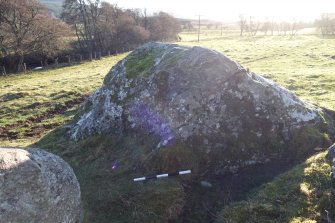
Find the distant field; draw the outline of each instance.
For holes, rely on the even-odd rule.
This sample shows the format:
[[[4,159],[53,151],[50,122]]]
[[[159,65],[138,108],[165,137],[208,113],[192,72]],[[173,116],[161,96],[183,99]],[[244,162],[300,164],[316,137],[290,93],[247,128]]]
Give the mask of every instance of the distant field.
[[[237,61],[254,72],[259,73],[279,83],[298,94],[302,98],[329,109],[335,110],[335,39],[324,39],[311,35],[302,35],[293,37],[287,36],[270,36],[240,37],[237,33],[233,35],[225,33],[221,36],[219,31],[204,31],[200,37],[200,42],[197,42],[197,35],[193,33],[184,33],[180,34],[182,41],[177,44],[203,46],[217,50]],[[56,69],[35,72],[28,74],[0,77],[0,139],[4,145],[26,145],[35,141],[46,132],[64,123],[73,117],[75,110],[80,102],[95,89],[101,85],[103,78],[114,64],[127,54],[123,54],[99,60]]]

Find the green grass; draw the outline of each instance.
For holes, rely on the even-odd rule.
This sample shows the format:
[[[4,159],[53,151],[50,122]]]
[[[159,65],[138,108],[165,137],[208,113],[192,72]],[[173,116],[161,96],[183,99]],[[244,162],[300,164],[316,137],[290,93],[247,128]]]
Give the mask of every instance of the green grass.
[[[132,179],[145,174],[143,167],[146,158],[144,155],[147,144],[144,142],[135,142],[135,137],[116,137],[96,136],[85,139],[77,143],[69,139],[65,129],[61,127],[43,137],[35,146],[41,147],[61,156],[73,167],[76,175],[80,183],[84,210],[84,222],[95,222],[99,223],[108,222],[164,222],[167,218],[172,219],[180,213],[183,207],[185,193],[183,188],[178,179],[156,181],[152,181],[144,183],[134,183]],[[111,169],[115,162],[119,166],[115,169]]]
[[[323,152],[308,159],[303,163],[295,167],[291,170],[279,176],[271,182],[263,185],[259,188],[250,193],[248,198],[244,201],[233,203],[223,209],[218,215],[216,223],[224,223],[229,222],[233,223],[244,222],[288,222],[292,223],[303,222],[319,222],[327,220],[327,210],[330,216],[333,220],[335,215],[334,210],[335,206],[334,197],[331,192],[330,175],[330,167],[327,163],[325,156],[326,152]]]
[[[190,207],[201,198],[215,199],[218,188],[214,188],[212,193],[200,188],[201,193],[198,197],[188,193],[182,185],[186,183],[178,180],[151,182],[147,184],[129,184],[132,178],[146,173],[145,166],[147,149],[143,142],[134,142],[132,138],[118,139],[107,137],[92,137],[78,143],[69,140],[66,129],[61,127],[51,132],[50,130],[72,119],[79,105],[77,104],[63,108],[64,104],[90,94],[101,85],[103,78],[114,64],[125,56],[124,54],[72,66],[0,78],[0,129],[10,126],[9,131],[16,133],[17,139],[10,141],[0,138],[1,145],[19,146],[32,144],[42,137],[36,145],[62,156],[74,169],[81,185],[85,212],[84,220],[88,222],[163,222],[179,214],[183,206]],[[272,36],[240,37],[236,35],[227,35],[209,34],[202,36],[199,44],[195,34],[183,33],[180,44],[192,46],[197,45],[215,49],[237,61],[254,72],[262,74],[288,88],[302,98],[331,110],[335,110],[335,39],[324,39],[311,35],[303,35],[294,37],[284,36]],[[244,201],[232,203],[217,214],[217,222],[313,222],[326,218],[325,210],[332,212],[334,201],[330,192],[329,166],[324,159],[325,153],[320,153],[264,185],[253,190]],[[162,151],[159,157],[153,157],[157,161],[150,163],[157,169],[172,169],[188,160],[173,160],[173,152]],[[136,61],[130,61],[127,68],[128,75],[146,75],[148,66],[154,62],[151,57],[145,62],[136,64]],[[65,110],[50,117],[46,115],[58,108]],[[115,171],[111,171],[111,166],[116,160],[121,166]],[[194,216],[198,219],[204,219],[205,211]],[[317,134],[312,129],[305,130],[312,137]],[[185,157],[190,157],[195,164],[197,160],[188,154],[181,154]],[[25,134],[31,132],[36,130],[36,135],[29,137]],[[173,162],[166,163],[162,157],[169,157]],[[324,135],[330,140],[335,136]],[[28,121],[41,117],[40,121]],[[142,139],[148,144],[149,139]],[[303,151],[303,145],[298,145]],[[210,198],[205,193],[210,193]],[[174,57],[171,63],[175,63]]]
[[[104,58],[100,60],[65,67],[33,72],[25,74],[12,75],[4,77],[0,77],[0,136],[1,144],[6,145],[28,145],[35,141],[42,135],[53,128],[59,126],[72,119],[81,100],[89,95],[102,84],[103,78],[114,64],[127,54],[120,54],[120,55]],[[13,137],[5,139],[8,131]],[[62,107],[68,105],[65,109]]]

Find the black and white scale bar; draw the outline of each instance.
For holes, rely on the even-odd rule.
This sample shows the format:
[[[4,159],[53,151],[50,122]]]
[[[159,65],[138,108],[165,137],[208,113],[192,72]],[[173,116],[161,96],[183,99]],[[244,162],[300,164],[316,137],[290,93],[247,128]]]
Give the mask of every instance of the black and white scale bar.
[[[183,170],[185,171],[181,171],[173,173],[168,173],[157,175],[146,176],[144,177],[136,178],[132,179],[135,181],[133,182],[143,181],[151,179],[156,179],[168,177],[173,176],[189,174],[191,173],[191,170]]]

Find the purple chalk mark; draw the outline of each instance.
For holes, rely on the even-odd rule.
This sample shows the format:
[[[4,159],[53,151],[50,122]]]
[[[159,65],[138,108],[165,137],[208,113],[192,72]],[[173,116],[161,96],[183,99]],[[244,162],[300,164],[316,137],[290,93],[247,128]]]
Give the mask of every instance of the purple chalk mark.
[[[150,133],[154,133],[159,139],[162,142],[167,142],[163,145],[173,144],[175,140],[175,135],[171,127],[168,122],[163,119],[160,114],[149,108],[149,107],[142,103],[136,103],[131,107],[130,112],[130,114],[142,128],[146,130]]]

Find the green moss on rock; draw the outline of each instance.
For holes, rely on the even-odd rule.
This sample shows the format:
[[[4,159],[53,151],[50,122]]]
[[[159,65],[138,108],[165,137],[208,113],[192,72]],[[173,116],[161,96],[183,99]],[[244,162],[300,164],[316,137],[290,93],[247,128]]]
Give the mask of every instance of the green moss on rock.
[[[145,77],[151,75],[150,71],[155,63],[155,59],[160,58],[164,52],[164,49],[160,48],[148,47],[150,48],[146,48],[138,49],[133,52],[128,56],[124,66],[125,66],[126,70],[126,77],[129,79],[139,76]]]

